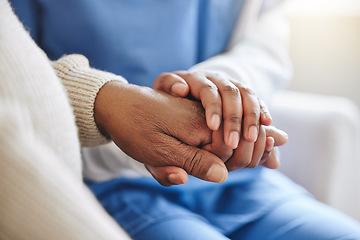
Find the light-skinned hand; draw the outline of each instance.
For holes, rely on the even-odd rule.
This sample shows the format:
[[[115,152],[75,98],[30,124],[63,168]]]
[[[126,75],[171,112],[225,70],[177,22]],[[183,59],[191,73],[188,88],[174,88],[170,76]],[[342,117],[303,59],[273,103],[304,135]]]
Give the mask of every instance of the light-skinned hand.
[[[262,101],[255,96],[254,92],[243,86],[225,75],[212,73],[178,71],[171,73],[161,73],[155,80],[153,84],[154,88],[168,92],[176,96],[192,98],[200,100],[206,111],[207,124],[210,129],[214,130],[211,145],[205,145],[203,148],[219,156],[226,164],[230,172],[239,169],[247,167],[255,167],[261,164],[270,168],[277,168],[279,165],[279,161],[273,147],[285,144],[287,140],[287,134],[277,128],[264,126],[271,124],[272,120],[267,107]],[[219,122],[214,125],[211,119],[214,116],[221,116],[221,111],[226,112],[231,112],[235,119],[241,119],[242,116],[238,117],[236,109],[240,109],[245,114],[242,126],[243,130],[239,140],[235,151],[228,151],[235,146],[229,146],[230,141],[226,144],[226,135],[223,125],[218,126]],[[259,123],[257,127],[256,136],[250,139],[246,137],[246,129],[248,129],[245,119],[251,122],[251,117],[254,117],[253,122]],[[228,124],[235,124],[237,121],[231,121],[231,116]],[[224,118],[224,125],[227,123]],[[256,114],[259,110],[260,115]],[[250,114],[247,118],[246,114]]]
[[[216,131],[220,126],[223,119],[224,123],[224,140],[226,145],[233,149],[237,149],[241,134],[249,142],[255,142],[257,138],[260,124],[266,125],[270,125],[272,121],[270,114],[267,107],[264,102],[257,98],[256,94],[249,88],[239,82],[232,79],[225,74],[217,72],[201,72],[177,71],[169,73],[168,72],[160,74],[153,82],[153,88],[164,91],[177,96],[184,97],[190,96],[196,99],[200,100],[205,110],[207,124],[210,129]]]

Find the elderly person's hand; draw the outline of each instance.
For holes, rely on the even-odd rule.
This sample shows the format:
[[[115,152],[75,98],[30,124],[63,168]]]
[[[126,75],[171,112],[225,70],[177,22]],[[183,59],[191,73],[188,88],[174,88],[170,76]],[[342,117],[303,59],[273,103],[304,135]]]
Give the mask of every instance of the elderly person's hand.
[[[211,131],[206,124],[203,108],[200,103],[161,92],[149,88],[128,84],[124,84],[114,81],[106,84],[102,87],[97,96],[94,109],[96,122],[99,128],[105,136],[109,136],[126,154],[143,163],[158,181],[163,185],[167,186],[186,182],[189,174],[204,180],[219,183],[225,181],[227,177],[227,170],[225,165],[219,157],[201,148],[203,146],[211,143]]]

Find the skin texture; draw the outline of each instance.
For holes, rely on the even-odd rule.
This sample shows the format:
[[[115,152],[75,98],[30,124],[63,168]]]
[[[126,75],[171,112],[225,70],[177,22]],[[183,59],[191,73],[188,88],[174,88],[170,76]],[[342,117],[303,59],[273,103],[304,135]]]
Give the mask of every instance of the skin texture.
[[[218,130],[223,119],[224,129],[224,140],[226,145],[232,149],[236,149],[242,134],[245,139],[249,142],[256,142],[259,133],[260,119],[262,125],[270,125],[272,120],[267,107],[261,100],[259,100],[254,92],[244,84],[234,80],[225,74],[218,72],[199,72],[178,71],[170,73],[162,73],[153,81],[153,88],[164,91],[177,96],[185,97],[190,96],[201,101],[206,113],[207,126],[212,130]]]
[[[163,185],[167,186],[186,182],[188,174],[204,180],[219,183],[225,181],[227,177],[227,169],[222,160],[214,154],[202,149],[204,145],[211,144],[212,133],[206,124],[203,108],[200,103],[143,87],[113,81],[106,84],[102,87],[97,96],[94,107],[95,121],[103,134],[110,137],[125,153],[144,164],[158,181]]]
[[[243,168],[249,161],[246,157],[238,158],[233,157],[233,150],[225,144],[223,136],[223,124],[215,131],[211,131],[207,125],[203,108],[200,103],[184,98],[177,97],[145,87],[141,87],[129,84],[122,84],[118,82],[109,82],[103,86],[97,96],[94,109],[95,115],[95,120],[103,134],[111,138],[125,153],[144,164],[157,181],[164,186],[187,183],[188,174],[204,180],[219,183],[225,181],[229,170]],[[257,153],[255,162],[274,168],[278,166],[278,160],[272,149],[276,143],[284,144],[288,138],[282,133],[273,128],[272,137],[266,138],[265,144],[267,151],[261,151],[262,154]],[[253,144],[263,140],[263,133]],[[275,160],[269,161],[270,157]],[[270,138],[270,143],[266,140]],[[219,139],[214,141],[211,139]]]
[[[177,96],[193,98],[200,100],[206,112],[206,118],[208,127],[213,130],[212,140],[212,144],[203,146],[203,148],[215,154],[224,161],[229,172],[244,168],[251,168],[261,165],[271,168],[277,168],[279,165],[279,161],[273,146],[279,146],[285,144],[287,140],[287,134],[281,130],[269,126],[272,121],[270,114],[267,107],[264,102],[257,98],[254,92],[239,82],[232,79],[225,74],[219,73],[179,71],[171,73],[162,73],[154,80],[153,87]],[[223,117],[223,125],[216,117]]]

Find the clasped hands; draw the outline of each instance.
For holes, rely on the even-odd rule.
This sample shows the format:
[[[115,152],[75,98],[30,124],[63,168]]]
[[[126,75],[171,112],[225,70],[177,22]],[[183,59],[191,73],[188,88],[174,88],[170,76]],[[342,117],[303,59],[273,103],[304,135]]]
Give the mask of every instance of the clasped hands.
[[[287,143],[287,134],[271,126],[272,119],[266,106],[249,88],[225,75],[213,72],[200,72],[178,71],[171,73],[162,73],[154,80],[153,89],[113,81],[104,85],[97,95],[94,108],[95,120],[101,132],[112,139],[118,147],[131,157],[143,163],[158,182],[165,186],[187,183],[189,174],[207,181],[220,183],[226,180],[228,172],[244,168],[251,168],[261,165],[271,168],[278,168],[279,162],[274,147]]]

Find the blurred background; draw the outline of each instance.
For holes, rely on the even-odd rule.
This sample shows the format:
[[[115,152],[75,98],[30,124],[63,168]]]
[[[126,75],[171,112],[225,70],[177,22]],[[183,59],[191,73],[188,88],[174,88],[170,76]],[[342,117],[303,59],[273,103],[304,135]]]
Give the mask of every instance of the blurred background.
[[[275,125],[286,131],[290,137],[288,143],[280,148],[281,165],[280,170],[307,189],[318,199],[346,213],[360,221],[360,167],[360,0],[285,0],[284,10],[291,26],[291,40],[290,51],[294,69],[294,77],[287,90],[276,96],[271,109]]]
[[[291,24],[292,32],[291,53],[294,66],[295,75],[289,89],[323,94],[344,96],[350,98],[360,107],[360,4],[360,0],[287,0],[285,4],[285,11]]]

